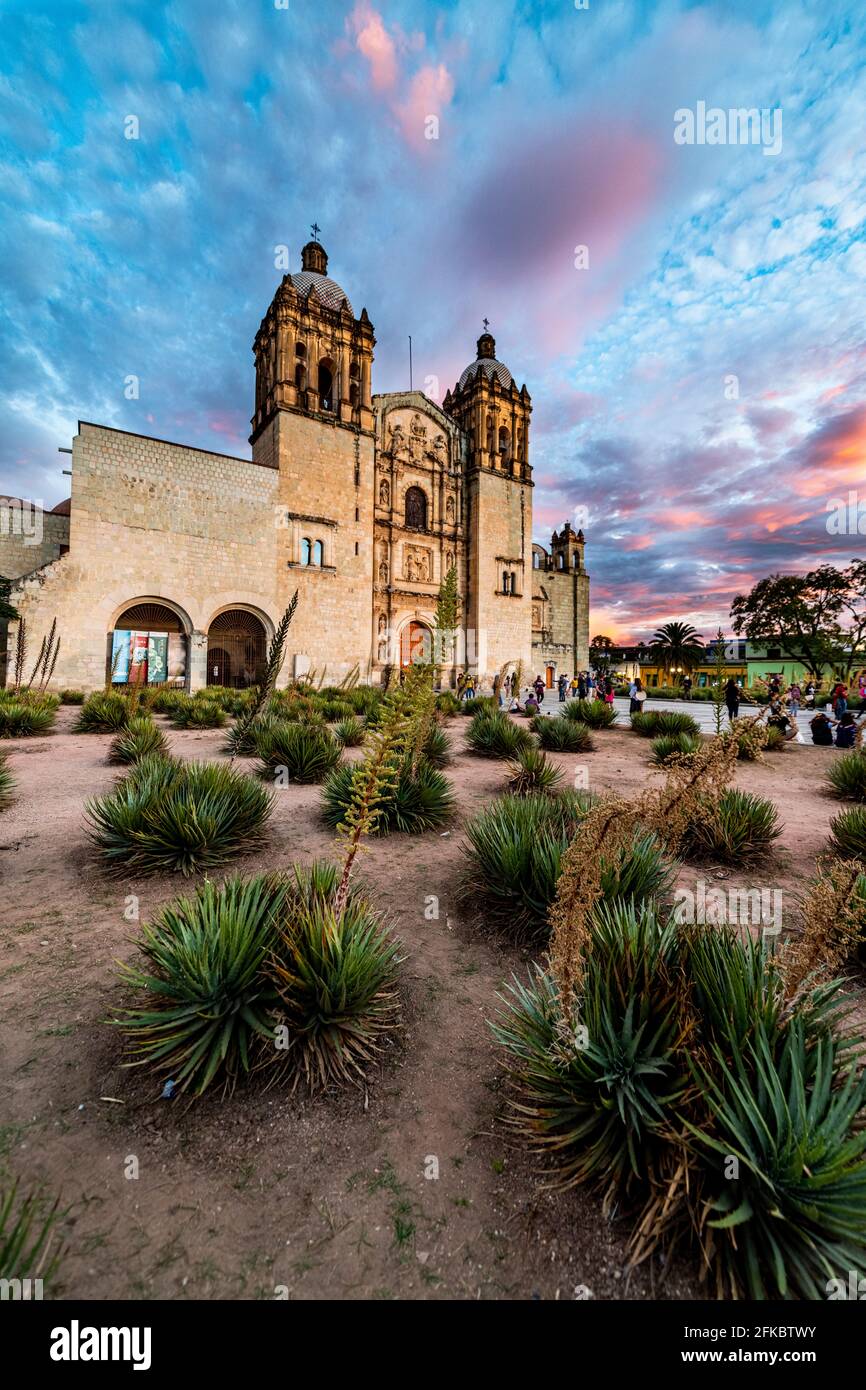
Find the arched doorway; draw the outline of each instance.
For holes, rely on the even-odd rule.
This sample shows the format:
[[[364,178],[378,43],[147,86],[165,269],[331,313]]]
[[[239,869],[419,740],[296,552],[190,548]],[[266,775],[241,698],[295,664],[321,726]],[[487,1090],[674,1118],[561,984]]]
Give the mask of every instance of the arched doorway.
[[[433,636],[430,627],[424,623],[412,620],[403,630],[401,636],[401,667],[406,667],[419,663],[428,663],[432,660],[433,644]]]
[[[546,685],[548,689],[553,687],[555,679],[555,667],[552,665],[548,665],[546,669]]]
[[[179,614],[161,602],[145,600],[131,605],[122,611],[115,621],[110,637],[108,667],[113,685],[158,685],[185,686],[188,667],[188,644],[185,626]]]
[[[240,689],[256,683],[262,679],[267,657],[267,641],[264,625],[255,614],[239,609],[231,609],[218,614],[211,623],[208,631],[207,684]]]

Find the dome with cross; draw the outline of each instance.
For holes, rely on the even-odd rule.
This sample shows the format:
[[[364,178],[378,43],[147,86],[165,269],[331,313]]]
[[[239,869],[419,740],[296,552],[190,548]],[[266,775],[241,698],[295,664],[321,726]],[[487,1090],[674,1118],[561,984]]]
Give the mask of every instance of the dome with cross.
[[[513,385],[513,379],[509,370],[504,364],[496,359],[496,347],[494,338],[488,331],[488,320],[484,319],[485,331],[477,341],[476,360],[465,368],[459,380],[458,389],[462,390],[475,376],[479,369],[490,381],[495,376],[501,385],[507,389]]]

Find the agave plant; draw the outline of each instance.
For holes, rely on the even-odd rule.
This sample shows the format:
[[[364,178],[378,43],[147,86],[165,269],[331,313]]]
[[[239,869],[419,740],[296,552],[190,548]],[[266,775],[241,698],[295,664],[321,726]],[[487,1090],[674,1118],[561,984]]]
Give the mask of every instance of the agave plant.
[[[17,1180],[0,1193],[0,1280],[40,1278],[45,1285],[54,1277],[63,1254],[57,1228],[63,1215],[56,1200],[50,1205],[37,1188],[22,1194]]]
[[[555,798],[539,793],[497,798],[466,825],[468,870],[465,889],[467,896],[480,904],[486,920],[520,938],[546,931],[548,910],[555,896],[561,858],[593,800],[587,793],[567,792]]]
[[[460,714],[461,704],[454,692],[447,690],[437,694],[436,704],[436,708],[443,716],[448,717]]]
[[[581,996],[575,1000],[574,1016],[566,1016],[553,978],[536,965],[527,985],[515,979],[502,999],[504,1006],[493,1032],[507,1052],[513,1091],[511,1122],[535,1148],[554,1159],[558,1182],[563,1188],[586,1183],[603,1192],[606,1205],[654,1184],[676,1139],[670,1114],[690,1085],[683,1052],[686,1040],[676,968],[674,930],[649,911],[621,905],[601,908],[596,915]]]
[[[226,724],[227,716],[221,705],[215,700],[207,698],[194,698],[177,706],[172,713],[172,722],[177,729],[204,729],[221,728]]]
[[[125,981],[143,1000],[139,1006],[126,1010],[116,1022],[126,1036],[131,1059],[128,1065],[145,1065],[174,1080],[179,1088],[201,1095],[216,1078],[229,1090],[252,1068],[258,1055],[266,1059],[265,1043],[273,1047],[276,991],[264,968],[277,939],[276,920],[288,890],[276,876],[259,876],[249,879],[231,877],[220,887],[207,880],[193,897],[181,898],[164,909],[154,922],[144,927],[140,948],[146,963],[120,967]]]
[[[460,702],[460,714],[467,716],[474,716],[480,713],[495,713],[499,712],[497,703],[490,696],[474,696]]]
[[[671,735],[664,735],[653,739],[650,748],[651,760],[658,765],[663,766],[675,755],[686,755],[696,752],[701,745],[700,736],[682,733]]]
[[[117,692],[94,692],[81,707],[72,731],[79,733],[115,733],[127,727],[130,719],[136,712],[133,702]]]
[[[151,707],[156,714],[173,715],[176,711],[187,703],[190,697],[179,689],[165,688],[155,692],[152,698]]]
[[[339,873],[336,865],[319,862],[306,871],[297,868],[280,915],[278,935],[267,968],[279,994],[278,1022],[285,1030],[285,1047],[274,1052],[274,1059],[295,1086],[302,1083],[311,1090],[361,1081],[380,1051],[386,1035],[395,1027],[400,1011],[395,979],[400,961],[397,945],[380,915],[353,889],[341,911],[334,906]]]
[[[342,748],[359,746],[364,742],[365,734],[365,725],[363,719],[353,715],[340,720],[336,725],[333,732],[335,738]]]
[[[574,720],[593,730],[602,730],[613,726],[617,721],[618,713],[614,707],[601,700],[576,699],[566,702],[563,712],[565,719]]]
[[[547,751],[570,753],[591,751],[594,746],[590,731],[586,725],[576,720],[559,717],[536,716],[532,722],[532,728],[538,735],[540,746]]]
[[[833,791],[840,797],[866,802],[866,752],[855,749],[833,760],[827,772],[827,778]]]
[[[60,700],[61,704],[79,706],[83,704],[86,698],[84,692],[76,689],[64,689],[60,691]]]
[[[353,707],[348,701],[338,698],[326,699],[318,699],[317,708],[327,723],[336,722],[351,717],[354,712]]]
[[[381,835],[396,832],[417,834],[435,828],[447,822],[454,810],[454,795],[450,784],[444,775],[422,758],[414,775],[408,762],[401,763],[398,776],[385,792],[378,805],[372,834]],[[353,765],[348,764],[336,768],[324,784],[322,814],[326,823],[335,828],[343,822],[352,801],[355,774]]]
[[[421,749],[421,755],[430,766],[441,769],[451,763],[451,742],[445,729],[440,724],[433,722],[431,726]]]
[[[708,814],[695,820],[690,827],[684,843],[684,852],[700,856],[711,856],[729,864],[753,861],[767,854],[776,838],[782,833],[776,805],[770,800],[742,790],[730,788],[721,793],[714,815],[712,808],[708,808]]]
[[[341,755],[341,746],[327,728],[301,722],[287,722],[283,720],[268,726],[254,726],[256,748],[260,761],[260,774],[271,780],[284,779],[300,783],[313,783],[321,781],[338,763]]]
[[[560,790],[563,782],[563,775],[560,769],[550,760],[541,748],[533,747],[519,751],[516,756],[507,766],[509,791],[518,796],[527,796],[533,793],[557,794]]]
[[[630,716],[632,729],[642,736],[652,738],[662,735],[688,734],[693,735],[699,734],[700,728],[696,721],[687,714],[675,711],[653,711],[635,712]]]
[[[4,809],[13,801],[16,782],[8,767],[7,755],[0,750],[0,810]]]
[[[467,747],[473,752],[487,757],[512,758],[522,749],[533,745],[529,731],[513,722],[508,715],[488,705],[474,715],[466,735]]]
[[[755,1038],[742,1048],[714,1048],[710,1065],[691,1057],[690,1065],[708,1111],[708,1123],[688,1127],[707,1159],[709,1189],[700,1232],[705,1259],[715,1274],[719,1296],[784,1299],[792,1296],[813,1300],[827,1298],[829,1281],[866,1273],[866,1132],[859,1123],[866,1101],[866,1073],[852,1066],[839,1071],[839,1041],[831,1034],[811,1038],[805,1017],[794,1015],[777,1046],[762,1021],[755,1030]]]
[[[275,713],[267,710],[257,716],[256,722],[251,724],[244,721],[239,721],[231,726],[227,731],[222,750],[236,757],[251,757],[257,754],[257,738],[264,735],[265,731],[272,731],[282,722]]]
[[[44,734],[50,730],[55,720],[55,707],[50,704],[44,705],[32,701],[16,700],[0,701],[0,738],[11,738],[32,737]]]
[[[169,755],[169,745],[164,733],[153,722],[150,718],[138,716],[130,720],[129,725],[115,736],[109,748],[108,761],[112,763],[128,764],[137,762],[140,758],[155,754],[165,756]]]
[[[144,872],[177,871],[187,875],[222,863],[231,857],[260,843],[272,808],[272,798],[258,781],[225,765],[175,762],[152,754],[139,760],[111,793],[87,802],[88,833],[99,849],[109,869],[121,872],[135,869]]]
[[[866,807],[858,805],[836,816],[831,822],[830,828],[831,832],[830,845],[831,851],[845,859],[859,859],[866,863]]]

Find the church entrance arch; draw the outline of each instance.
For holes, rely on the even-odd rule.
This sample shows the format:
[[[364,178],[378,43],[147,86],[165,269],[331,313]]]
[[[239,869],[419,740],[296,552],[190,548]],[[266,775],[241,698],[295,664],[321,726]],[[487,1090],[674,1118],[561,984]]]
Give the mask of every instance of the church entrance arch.
[[[108,670],[113,685],[124,685],[185,687],[188,673],[188,626],[177,610],[156,600],[141,600],[123,609],[116,619],[109,637]]]
[[[259,682],[263,675],[267,657],[267,638],[264,625],[256,615],[244,609],[229,609],[215,616],[208,629],[207,684],[240,689]]]
[[[433,634],[431,628],[425,623],[413,619],[404,628],[401,635],[401,644],[400,655],[401,667],[405,668],[418,663],[428,663],[432,660],[433,650]]]

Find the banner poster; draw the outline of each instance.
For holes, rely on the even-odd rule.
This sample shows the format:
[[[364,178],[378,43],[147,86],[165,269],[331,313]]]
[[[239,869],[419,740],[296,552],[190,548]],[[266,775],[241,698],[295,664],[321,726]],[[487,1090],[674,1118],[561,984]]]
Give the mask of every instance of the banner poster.
[[[132,632],[130,636],[130,660],[129,683],[143,685],[147,683],[148,677],[148,633]]]
[[[112,635],[111,668],[113,672],[112,680],[113,684],[126,684],[128,680],[130,657],[130,643],[131,633],[127,631],[115,630]]]
[[[168,634],[168,676],[173,684],[181,684],[186,678],[186,638],[183,633]]]
[[[168,667],[168,634],[158,633],[150,633],[148,637],[147,660],[147,676],[149,684],[159,684],[166,682]]]

